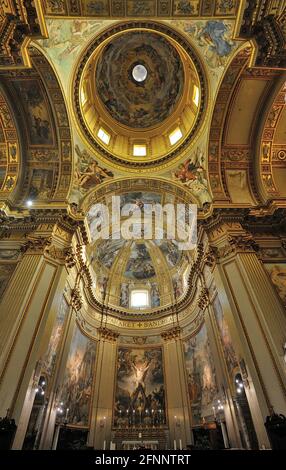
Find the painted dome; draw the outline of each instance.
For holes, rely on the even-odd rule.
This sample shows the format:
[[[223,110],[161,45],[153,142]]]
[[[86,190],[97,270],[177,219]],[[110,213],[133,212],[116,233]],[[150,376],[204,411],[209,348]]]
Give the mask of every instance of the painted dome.
[[[184,69],[178,52],[163,36],[152,32],[134,31],[122,35],[107,44],[102,52],[96,67],[96,86],[99,97],[110,115],[118,122],[132,128],[145,128],[155,126],[171,115],[182,94],[184,83]]]

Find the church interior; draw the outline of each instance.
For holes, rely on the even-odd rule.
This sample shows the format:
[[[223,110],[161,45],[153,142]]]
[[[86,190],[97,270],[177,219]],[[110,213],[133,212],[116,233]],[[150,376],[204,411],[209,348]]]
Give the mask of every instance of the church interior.
[[[97,449],[105,450],[158,449],[237,449],[254,450],[286,448],[286,122],[286,0],[4,0],[0,6],[0,449],[26,450]],[[170,238],[170,219],[166,218],[157,232],[140,223],[149,206],[149,224],[153,224],[155,207],[181,207],[187,205],[196,208],[196,243],[182,249],[179,233]],[[131,216],[134,237],[122,236]],[[113,213],[116,201],[119,219]]]

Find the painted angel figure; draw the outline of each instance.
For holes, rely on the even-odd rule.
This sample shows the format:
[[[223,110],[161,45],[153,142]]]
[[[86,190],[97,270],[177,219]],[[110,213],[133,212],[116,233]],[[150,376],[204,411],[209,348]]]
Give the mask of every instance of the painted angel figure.
[[[77,145],[75,149],[78,156],[80,160],[81,165],[83,162],[86,166],[84,171],[76,170],[75,173],[75,184],[84,189],[90,189],[91,187],[101,183],[105,178],[112,177],[114,176],[112,172],[105,168],[100,167],[97,161],[92,159],[89,153],[85,150],[81,151]]]

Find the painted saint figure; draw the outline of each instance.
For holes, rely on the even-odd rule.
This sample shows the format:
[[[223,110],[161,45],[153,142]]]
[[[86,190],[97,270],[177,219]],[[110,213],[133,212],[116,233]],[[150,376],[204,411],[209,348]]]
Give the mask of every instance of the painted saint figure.
[[[137,389],[140,385],[144,390],[145,388],[145,379],[149,368],[151,363],[151,361],[147,362],[142,362],[141,360],[136,363],[138,364],[131,363],[132,368],[134,372],[135,384],[135,389]]]

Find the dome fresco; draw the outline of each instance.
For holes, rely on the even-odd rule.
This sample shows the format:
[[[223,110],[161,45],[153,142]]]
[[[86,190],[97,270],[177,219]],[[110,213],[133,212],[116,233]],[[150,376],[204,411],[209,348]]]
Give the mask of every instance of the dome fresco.
[[[130,165],[130,169],[142,167],[154,170],[159,163],[171,162],[199,132],[206,110],[208,95],[208,85],[202,63],[195,50],[185,36],[178,33],[166,23],[151,24],[147,21],[133,22],[127,24],[119,23],[111,25],[109,29],[95,36],[80,58],[74,76],[74,91],[73,102],[75,114],[80,126],[79,131],[105,163],[104,169],[112,164],[113,170],[118,164],[125,168]]]
[[[154,126],[160,123],[172,113],[182,94],[184,83],[184,70],[179,54],[169,41],[159,34],[141,31],[133,31],[119,36],[105,46],[97,64],[95,77],[97,93],[108,112],[118,122],[132,128],[145,128]]]

